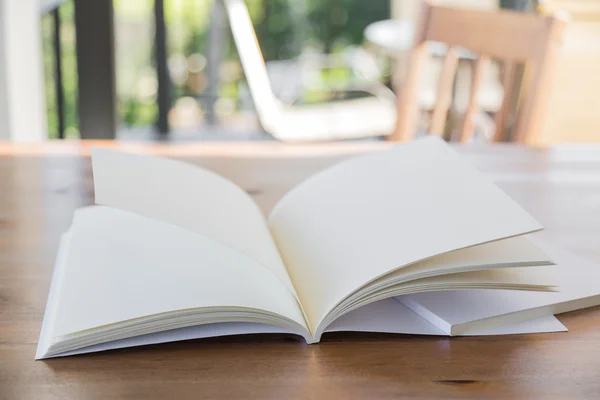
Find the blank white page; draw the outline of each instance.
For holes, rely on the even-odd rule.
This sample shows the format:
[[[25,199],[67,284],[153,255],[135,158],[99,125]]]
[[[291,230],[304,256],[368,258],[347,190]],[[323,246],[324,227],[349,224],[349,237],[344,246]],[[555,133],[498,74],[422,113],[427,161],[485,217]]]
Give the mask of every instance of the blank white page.
[[[478,270],[494,268],[502,268],[514,266],[540,266],[553,264],[549,256],[525,236],[517,236],[450,252],[418,262],[397,270],[375,281],[376,282],[409,279],[420,274],[429,275],[460,272],[462,270]]]
[[[566,332],[569,330],[555,317],[551,315],[531,320],[527,320],[499,326],[491,328],[473,328],[457,335],[458,336],[488,336],[539,333],[562,332]]]
[[[65,262],[52,332],[53,337],[151,315],[189,309],[214,307],[256,309],[283,316],[305,328],[304,318],[295,297],[280,280],[249,257],[205,236],[168,224],[125,211],[96,206],[77,210],[70,232],[70,242]]]
[[[278,277],[290,290],[294,290],[285,267],[270,234],[262,213],[248,194],[228,180],[210,171],[175,160],[120,152],[106,149],[93,148],[92,157],[96,203],[132,212],[203,234],[251,257]]]
[[[444,331],[438,328],[393,298],[389,298],[365,306],[341,316],[326,328],[325,332],[353,331],[426,335],[448,335]],[[500,326],[490,329],[473,329],[465,332],[460,336],[480,336],[503,335],[531,333],[562,332],[567,330],[564,325],[553,316],[548,316],[538,319]]]
[[[343,331],[391,333],[425,335],[445,335],[445,333],[393,299],[387,299],[366,306],[344,315],[327,328],[326,332],[338,332]],[[186,340],[233,335],[271,333],[293,333],[289,329],[257,323],[237,322],[230,322],[193,326],[134,337],[98,344],[52,356],[57,357],[153,344]],[[503,326],[493,329],[466,332],[464,336],[518,334],[527,333],[558,332],[568,330],[555,317],[551,316],[531,321]],[[36,360],[46,358],[43,347],[39,347],[36,356]]]
[[[269,225],[294,283],[313,329],[319,324],[335,304],[362,285],[398,268],[447,252],[541,229],[541,225],[515,202],[464,160],[441,139],[433,137],[396,146],[390,150],[358,157],[339,164],[316,175],[298,186],[284,197],[274,209],[269,218]]]
[[[532,292],[510,291],[467,290],[419,293],[400,297],[401,301],[415,305],[427,312],[432,313],[450,325],[458,325],[481,321],[486,324],[491,324],[490,319],[510,314],[525,312],[529,313],[524,315],[535,315],[540,316],[560,313],[600,304],[600,266],[577,256],[552,244],[536,239],[533,241],[554,259],[557,264],[555,268],[559,292]]]

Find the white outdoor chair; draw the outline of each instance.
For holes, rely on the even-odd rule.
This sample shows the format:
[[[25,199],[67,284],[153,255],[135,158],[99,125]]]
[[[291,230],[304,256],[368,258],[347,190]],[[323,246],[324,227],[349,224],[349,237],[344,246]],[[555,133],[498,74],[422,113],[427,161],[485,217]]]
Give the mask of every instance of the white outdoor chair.
[[[370,97],[337,101],[320,104],[286,106],[274,95],[260,47],[246,6],[243,0],[222,0],[224,4],[234,39],[259,120],[264,130],[279,140],[289,142],[314,141],[325,141],[387,136],[393,132],[396,121],[396,107],[395,98],[391,92],[386,90],[374,91],[363,89],[372,93]]]

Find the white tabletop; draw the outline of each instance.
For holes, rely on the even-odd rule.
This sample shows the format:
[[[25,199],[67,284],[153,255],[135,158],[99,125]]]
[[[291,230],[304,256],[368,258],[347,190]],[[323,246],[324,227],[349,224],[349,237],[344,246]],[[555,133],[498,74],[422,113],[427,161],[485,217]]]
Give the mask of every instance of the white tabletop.
[[[393,53],[405,53],[413,47],[415,26],[411,21],[403,19],[389,19],[372,23],[367,26],[365,30],[365,36],[368,41],[389,52]],[[430,42],[429,47],[431,54],[437,56],[444,56],[447,52],[448,46],[440,42]],[[460,58],[465,58],[472,59],[476,58],[475,54],[465,49],[460,48],[458,52]]]

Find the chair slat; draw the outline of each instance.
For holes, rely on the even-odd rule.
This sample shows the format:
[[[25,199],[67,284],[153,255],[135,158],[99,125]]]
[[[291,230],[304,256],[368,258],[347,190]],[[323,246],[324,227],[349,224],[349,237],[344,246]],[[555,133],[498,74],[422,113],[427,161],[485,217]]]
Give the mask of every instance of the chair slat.
[[[489,67],[490,59],[488,56],[482,55],[475,61],[474,70],[472,76],[472,80],[468,107],[465,113],[463,123],[458,136],[457,140],[461,142],[469,142],[473,135],[475,124],[475,117],[478,110],[478,97],[486,71]]]
[[[409,56],[407,73],[399,90],[398,97],[398,105],[397,122],[395,131],[388,137],[389,140],[398,141],[404,141],[412,139],[414,135],[414,131],[419,119],[419,104],[413,100],[418,96],[420,79],[428,55],[426,43],[422,42],[421,44],[414,47],[411,51]]]
[[[519,92],[517,120],[514,126],[515,134],[509,139],[532,145],[539,145],[544,142],[543,125],[548,106],[548,93],[551,88],[556,56],[562,44],[567,21],[563,15],[543,16],[505,11],[494,12],[432,5],[426,1],[416,0],[420,7],[420,18],[414,39],[420,55],[425,42],[432,41],[443,42],[451,48],[455,46],[465,48],[482,56],[475,62],[467,110],[460,127],[454,138],[466,143],[472,138],[476,121],[485,120],[485,125],[492,120],[485,115],[478,113],[478,95],[482,88],[483,80],[491,58],[505,62],[506,70],[504,82],[506,96],[496,118],[497,127],[493,139],[497,141],[505,140],[507,120],[515,107],[515,89],[519,79],[516,66],[522,63],[534,66],[530,79],[530,86]],[[406,140],[414,137],[417,131],[419,93],[416,82],[409,81],[420,76],[412,68],[421,69],[423,64],[413,61],[408,64],[407,78],[403,86],[411,90],[400,90],[397,126],[396,132],[387,138],[391,140]],[[457,68],[453,54],[446,58],[438,87],[439,99],[435,106],[429,131],[437,135],[442,135],[445,118],[448,110],[447,97],[453,85],[452,74]]]
[[[448,110],[452,101],[452,90],[458,62],[458,57],[457,48],[451,47],[448,51],[444,61],[442,72],[439,79],[436,104],[433,113],[430,129],[430,133],[440,136],[443,135]]]
[[[497,113],[495,119],[495,131],[493,139],[494,142],[501,142],[507,140],[507,122],[513,106],[514,94],[516,83],[517,62],[512,61],[504,61],[503,82],[504,96],[501,108]]]

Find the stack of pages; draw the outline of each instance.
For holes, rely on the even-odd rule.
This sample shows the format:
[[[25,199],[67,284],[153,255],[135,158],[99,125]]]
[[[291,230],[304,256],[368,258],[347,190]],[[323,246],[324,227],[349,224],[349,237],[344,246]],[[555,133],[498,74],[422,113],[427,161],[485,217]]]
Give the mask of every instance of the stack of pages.
[[[178,161],[95,148],[92,153],[96,205],[78,210],[61,241],[36,357],[46,358],[146,344],[233,334],[280,332],[299,335],[309,343],[317,343],[325,332],[360,331],[432,335],[486,335],[562,331],[567,330],[552,314],[600,304],[599,268],[532,237],[542,226],[507,195],[466,162],[443,141],[433,137],[344,161],[311,177],[285,195],[266,218],[244,190],[212,172]]]

